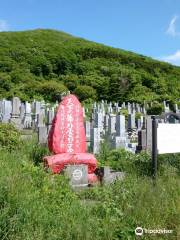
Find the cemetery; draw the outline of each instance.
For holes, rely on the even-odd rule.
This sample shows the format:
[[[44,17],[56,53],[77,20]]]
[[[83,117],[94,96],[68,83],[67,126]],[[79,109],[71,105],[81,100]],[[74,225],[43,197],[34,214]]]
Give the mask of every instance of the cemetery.
[[[91,185],[97,182],[102,182],[102,177],[107,180],[109,178],[110,183],[118,179],[124,178],[124,172],[115,172],[107,166],[98,169],[95,155],[99,154],[102,144],[106,143],[110,149],[123,149],[132,153],[136,154],[142,151],[146,151],[152,154],[152,117],[146,114],[149,106],[145,102],[141,105],[136,103],[128,103],[108,102],[103,100],[100,102],[94,102],[90,107],[82,107],[76,96],[66,92],[61,95],[60,105],[57,101],[55,104],[45,103],[45,101],[22,102],[18,97],[14,97],[12,100],[0,99],[0,122],[13,124],[21,133],[22,138],[31,138],[35,135],[39,144],[49,148],[50,152],[56,155],[44,156],[43,160],[46,169],[50,168],[53,173],[60,173],[67,169],[71,169],[71,165],[76,165],[75,170],[70,174],[71,170],[67,170],[68,176],[73,179],[73,172],[79,172],[82,178],[84,172],[84,181],[76,185],[80,187]],[[175,112],[170,111],[169,104],[163,101],[164,111],[160,116],[156,116],[157,123],[164,123],[165,128],[172,124],[179,126],[180,120],[180,111],[177,104],[174,106]],[[179,142],[173,144],[179,145]],[[76,186],[75,182],[72,186]],[[78,168],[82,169],[81,172]]]
[[[120,105],[117,101],[113,103],[101,100],[101,102],[94,102],[91,106],[83,107],[83,115],[86,140],[86,150],[95,154],[99,154],[100,147],[102,142],[106,141],[112,149],[123,148],[134,153],[142,150],[151,149],[151,120],[151,116],[146,113],[149,106],[144,103],[142,105],[135,103],[124,102]],[[54,104],[46,103],[43,101],[23,102],[18,97],[14,97],[12,100],[0,99],[0,122],[5,123],[11,123],[15,125],[18,130],[29,130],[30,133],[36,133],[40,144],[47,144],[48,135],[51,128],[53,119],[55,116],[58,105],[58,101]],[[168,103],[165,101],[162,103],[164,107],[163,112],[160,116],[157,116],[158,122],[165,123],[180,123],[180,111],[177,104],[174,107],[175,111],[170,110]]]
[[[7,201],[10,207],[4,206],[3,220],[0,224],[2,231],[1,236],[8,232],[9,237],[16,235],[23,239],[27,239],[30,234],[35,239],[41,239],[40,235],[45,239],[52,239],[52,234],[61,235],[65,239],[73,233],[80,239],[90,239],[87,234],[96,238],[107,238],[111,239],[115,236],[120,236],[124,239],[134,239],[134,230],[138,225],[142,226],[144,222],[153,226],[164,226],[168,229],[172,229],[175,240],[178,235],[178,214],[173,205],[179,206],[179,191],[177,187],[179,183],[179,154],[162,155],[161,153],[178,152],[179,144],[178,138],[179,134],[179,109],[175,106],[176,112],[169,111],[168,103],[163,102],[164,110],[160,116],[156,116],[156,123],[160,124],[157,130],[158,139],[157,146],[160,151],[155,155],[155,160],[158,160],[158,172],[155,168],[157,177],[155,186],[152,178],[151,153],[154,148],[152,138],[153,132],[151,115],[147,115],[148,108],[135,103],[108,103],[107,101],[95,102],[90,106],[82,106],[74,95],[68,93],[63,95],[61,101],[53,104],[42,101],[22,102],[17,96],[11,100],[1,99],[0,104],[0,144],[5,146],[0,149],[2,176],[0,177],[2,202]],[[11,214],[17,218],[13,223],[8,222],[9,216],[8,207],[11,210]],[[166,143],[166,131],[168,127],[168,134],[173,133],[169,140],[175,144]],[[8,191],[3,187],[4,181],[8,183]],[[166,209],[168,212],[165,218],[162,209]],[[20,228],[19,232],[14,233],[14,228]],[[34,226],[34,221],[38,221],[38,227]],[[89,224],[93,224],[93,229],[89,228]],[[49,226],[49,220],[54,224]],[[24,222],[24,216],[28,223]],[[153,163],[156,168],[157,162]],[[73,218],[73,222],[68,220]],[[58,229],[61,224],[62,229]],[[168,146],[163,148],[164,144]],[[75,137],[75,141],[71,140]]]

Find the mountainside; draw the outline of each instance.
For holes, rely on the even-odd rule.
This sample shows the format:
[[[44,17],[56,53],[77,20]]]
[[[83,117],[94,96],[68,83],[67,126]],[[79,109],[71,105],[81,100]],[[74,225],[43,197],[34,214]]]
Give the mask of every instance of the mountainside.
[[[180,67],[173,66],[167,63],[157,61],[147,57],[130,52],[106,46],[75,37],[59,31],[38,29],[38,30],[19,32],[4,32],[0,33],[0,98],[4,97],[9,98],[13,96],[19,96],[22,100],[39,99],[43,98],[49,101],[54,101],[59,98],[60,93],[68,89],[78,95],[81,101],[89,98],[98,100],[103,99],[121,101],[135,101],[141,103],[145,100],[148,101],[161,101],[165,99],[175,101],[180,97]]]

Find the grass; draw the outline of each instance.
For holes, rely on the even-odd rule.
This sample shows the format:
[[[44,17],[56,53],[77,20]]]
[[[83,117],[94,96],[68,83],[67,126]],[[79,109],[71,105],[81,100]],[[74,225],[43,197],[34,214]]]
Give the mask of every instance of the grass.
[[[69,187],[68,182],[63,176],[44,172],[42,164],[38,162],[42,155],[45,151],[38,146],[34,140],[31,142],[25,142],[21,146],[19,150],[7,151],[5,148],[0,150],[0,240],[54,240],[77,239],[88,240],[93,239],[114,240],[118,239],[127,240],[136,239],[134,232],[135,228],[139,226],[149,229],[172,229],[174,234],[158,235],[153,236],[149,234],[144,235],[141,239],[180,239],[180,180],[176,165],[169,164],[167,160],[164,164],[163,170],[159,175],[155,186],[150,177],[141,174],[137,174],[135,168],[128,171],[130,165],[120,160],[119,165],[127,172],[125,180],[121,182],[118,181],[111,185],[102,187],[98,186],[78,192],[75,192]],[[118,167],[118,159],[112,159],[117,162],[114,166]],[[131,161],[132,156],[128,155]],[[109,159],[109,154],[105,156]],[[136,165],[138,157],[136,156]]]

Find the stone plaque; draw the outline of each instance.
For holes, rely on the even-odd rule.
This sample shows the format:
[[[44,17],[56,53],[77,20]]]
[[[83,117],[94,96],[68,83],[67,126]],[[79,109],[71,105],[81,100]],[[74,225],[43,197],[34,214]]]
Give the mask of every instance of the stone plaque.
[[[66,170],[65,168],[65,173],[70,179],[70,185],[74,187],[83,187],[88,186],[88,166],[83,164],[79,165],[67,165]]]

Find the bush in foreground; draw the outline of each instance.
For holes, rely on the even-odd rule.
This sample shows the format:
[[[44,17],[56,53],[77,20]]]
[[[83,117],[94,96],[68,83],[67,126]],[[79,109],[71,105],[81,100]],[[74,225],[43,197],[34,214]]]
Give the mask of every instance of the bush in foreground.
[[[20,145],[20,133],[12,124],[0,123],[0,148],[6,148],[8,150],[12,150],[19,147]]]
[[[117,168],[122,169],[127,172],[126,177],[124,181],[118,181],[111,185],[102,187],[98,186],[78,192],[74,192],[70,187],[67,180],[62,175],[53,175],[44,171],[40,164],[38,167],[33,164],[33,157],[32,153],[36,142],[32,143],[28,142],[23,144],[19,151],[14,151],[10,152],[3,149],[0,150],[1,159],[0,164],[1,173],[0,178],[0,239],[6,239],[10,240],[14,239],[43,240],[76,239],[80,240],[103,239],[122,239],[135,240],[134,230],[138,225],[148,229],[173,229],[173,235],[161,235],[158,239],[178,239],[179,215],[180,208],[179,201],[180,190],[178,186],[179,184],[179,177],[175,171],[176,167],[168,164],[166,166],[166,171],[159,176],[155,186],[150,178],[134,172],[136,168],[128,172],[130,165],[129,161],[133,162],[133,157],[130,153],[122,152],[122,157],[119,149],[114,158],[112,152],[110,153],[111,159],[110,164],[113,163]],[[152,236],[148,235],[143,239],[152,239]],[[135,158],[134,162],[139,160]]]

